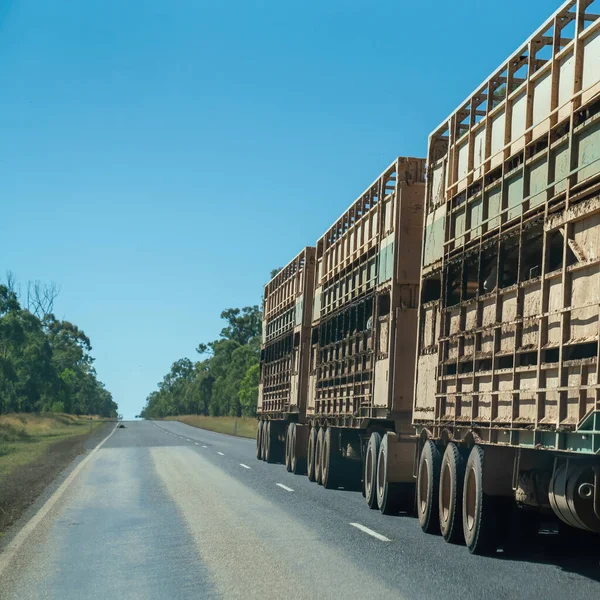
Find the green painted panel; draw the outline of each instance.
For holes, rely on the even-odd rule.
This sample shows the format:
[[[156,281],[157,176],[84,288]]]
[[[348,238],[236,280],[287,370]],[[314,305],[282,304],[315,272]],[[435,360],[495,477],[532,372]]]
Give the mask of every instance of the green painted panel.
[[[555,181],[554,192],[555,195],[566,190],[568,173],[570,172],[568,145],[565,144],[555,149],[552,154],[554,165],[554,183]]]
[[[444,205],[432,213],[427,216],[427,224],[425,229],[424,252],[424,266],[428,265],[442,258],[445,227],[446,206]]]
[[[529,172],[530,208],[534,207],[545,202],[546,198],[546,192],[548,176],[548,164],[546,158],[544,158],[531,165]]]
[[[471,203],[470,207],[471,227],[472,232],[471,235],[471,239],[480,236],[482,232],[481,226],[483,213],[483,200],[480,196],[480,198]]]
[[[521,172],[519,174],[508,179],[507,184],[508,207],[507,218],[509,221],[520,216],[522,212],[523,190],[523,176]]]
[[[589,127],[583,130],[579,135],[577,140],[578,156],[578,164],[579,170],[577,174],[577,182],[582,181],[600,172],[600,121]]]
[[[380,284],[390,279],[391,279],[393,271],[393,252],[394,246],[393,239],[393,235],[391,235],[382,242],[378,255],[378,284]]]
[[[385,277],[386,281],[392,278],[393,274],[394,260],[394,243],[393,238],[388,245],[387,250],[388,255],[386,264],[387,266]]]
[[[501,208],[501,189],[499,185],[486,193],[485,200],[488,210],[488,230],[494,229],[500,225],[500,220],[499,216]]]
[[[463,245],[464,241],[464,235],[466,223],[466,214],[465,207],[455,213],[453,217],[454,223],[454,230],[455,246]]]
[[[597,454],[600,448],[600,435],[592,433],[587,434],[575,433],[570,433],[565,435],[565,449],[569,451],[584,454]]]

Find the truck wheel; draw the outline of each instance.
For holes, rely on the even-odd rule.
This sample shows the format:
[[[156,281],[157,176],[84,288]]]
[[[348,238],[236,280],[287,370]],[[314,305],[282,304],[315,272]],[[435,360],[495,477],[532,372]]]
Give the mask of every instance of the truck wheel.
[[[323,451],[324,435],[325,431],[323,427],[321,427],[318,432],[317,437],[315,448],[315,478],[316,482],[320,485],[322,484],[322,467]]]
[[[387,478],[389,454],[388,443],[388,438],[386,434],[382,439],[377,462],[377,503],[382,514],[390,515],[394,515],[400,512],[411,512],[414,506],[414,484],[409,482],[405,483],[399,482],[389,482]]]
[[[417,482],[417,511],[419,522],[423,531],[430,534],[439,533],[439,511],[438,507],[439,493],[439,485],[441,461],[441,454],[433,441],[427,440],[422,449],[419,464]]]
[[[309,481],[316,482],[315,463],[315,452],[317,437],[317,427],[311,426],[308,438],[307,463],[307,473]]]
[[[338,487],[340,479],[340,468],[341,468],[339,452],[334,439],[332,428],[328,427],[324,434],[322,450],[323,454],[321,463],[322,479],[323,486],[327,489],[333,489]]]
[[[456,444],[448,443],[442,459],[439,488],[439,514],[440,530],[446,542],[457,544],[462,543],[464,539],[462,524],[462,509],[465,468],[465,460]]]
[[[365,496],[368,506],[372,509],[378,508],[377,499],[377,464],[381,442],[381,437],[380,433],[375,431],[371,435],[368,442],[365,463],[364,482]]]
[[[285,466],[287,471],[291,472],[292,469],[291,466],[292,444],[294,435],[295,423],[289,423],[286,431],[285,452]]]
[[[263,425],[263,421],[259,421],[257,426],[256,441],[256,457],[258,460],[262,460],[262,451]]]
[[[262,461],[266,461],[267,452],[268,438],[268,430],[270,421],[264,421],[263,423],[261,437],[261,449]]]
[[[306,474],[306,458],[298,456],[297,448],[298,440],[298,427],[295,423],[292,434],[290,442],[290,471],[294,474]]]
[[[483,492],[483,481],[484,449],[478,445],[474,445],[470,453],[465,470],[463,497],[463,526],[465,542],[471,554],[488,554],[494,552],[498,546],[500,530],[499,525],[503,524],[504,511],[499,510],[502,498],[496,498]]]
[[[265,459],[267,463],[274,463],[280,460],[280,452],[278,436],[278,425],[272,421],[268,421],[267,425],[266,442],[266,450]]]

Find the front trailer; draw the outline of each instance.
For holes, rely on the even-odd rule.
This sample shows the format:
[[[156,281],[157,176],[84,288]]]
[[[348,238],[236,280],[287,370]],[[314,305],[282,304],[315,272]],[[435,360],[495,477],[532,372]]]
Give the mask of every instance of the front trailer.
[[[600,20],[588,11],[590,2],[567,2],[430,136],[429,142],[414,417],[418,440],[417,512],[424,531],[441,532],[448,541],[463,541],[475,553],[493,551],[501,542],[510,516],[518,516],[520,533],[535,531],[541,515],[554,513],[564,525],[600,533],[600,405],[598,349],[600,318]]]

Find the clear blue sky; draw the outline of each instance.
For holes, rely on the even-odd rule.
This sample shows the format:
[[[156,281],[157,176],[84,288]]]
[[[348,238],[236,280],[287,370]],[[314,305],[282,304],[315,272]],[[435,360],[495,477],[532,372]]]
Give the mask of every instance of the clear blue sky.
[[[2,0],[0,16],[0,275],[10,269],[22,280],[53,280],[62,286],[55,313],[76,323],[91,337],[97,370],[127,418],[135,415],[175,359],[194,356],[197,343],[218,337],[221,309],[258,303],[270,269],[288,262],[303,246],[312,244],[354,198],[399,154],[425,156],[428,133],[560,5],[557,0],[506,0],[502,2],[429,0],[425,2],[338,0],[273,1],[131,0]]]

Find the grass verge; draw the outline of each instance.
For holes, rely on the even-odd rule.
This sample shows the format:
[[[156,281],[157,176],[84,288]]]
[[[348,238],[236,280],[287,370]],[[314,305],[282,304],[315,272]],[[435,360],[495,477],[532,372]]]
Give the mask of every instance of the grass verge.
[[[27,464],[34,460],[47,451],[52,444],[70,437],[89,433],[107,421],[98,417],[80,416],[64,414],[47,414],[23,413],[19,414],[0,415],[0,486],[3,477],[16,468]]]
[[[87,417],[63,414],[24,414],[0,415],[0,531],[16,520],[54,478],[72,459],[85,450],[84,443],[90,434],[106,424],[107,420],[97,417]]]
[[[163,420],[170,420],[182,422],[192,426],[216,432],[250,438],[255,438],[256,434],[257,419],[249,417],[212,417],[197,415],[182,415],[178,416],[167,417]]]

